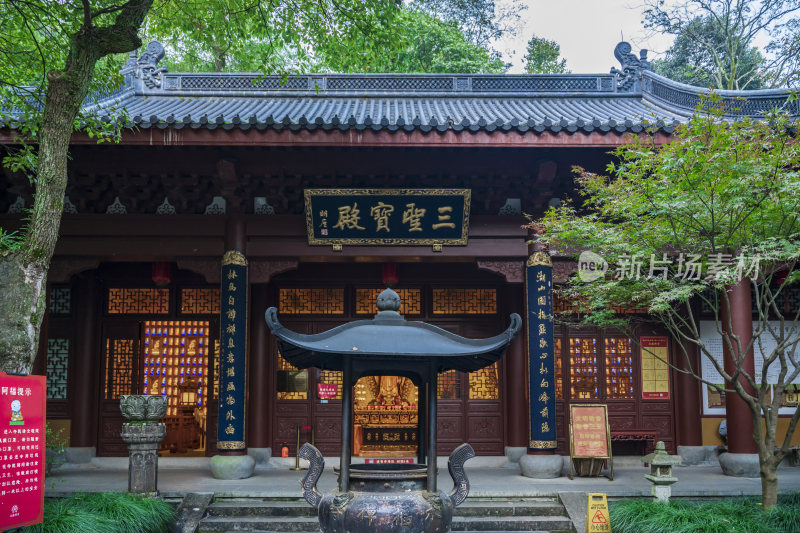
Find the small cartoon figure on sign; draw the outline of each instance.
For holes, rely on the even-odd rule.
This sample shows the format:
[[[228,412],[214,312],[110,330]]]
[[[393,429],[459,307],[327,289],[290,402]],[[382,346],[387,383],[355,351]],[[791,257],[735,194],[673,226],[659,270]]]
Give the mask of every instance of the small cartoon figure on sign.
[[[12,414],[10,424],[13,425],[24,425],[24,420],[21,411],[21,402],[18,400],[12,400],[11,405]]]

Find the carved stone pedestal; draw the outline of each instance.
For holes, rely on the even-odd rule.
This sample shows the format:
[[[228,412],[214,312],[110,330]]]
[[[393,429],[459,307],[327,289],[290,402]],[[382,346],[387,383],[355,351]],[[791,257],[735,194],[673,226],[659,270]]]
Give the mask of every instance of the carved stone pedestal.
[[[132,422],[123,424],[121,437],[129,448],[129,480],[128,491],[133,493],[157,495],[158,456],[159,446],[166,435],[166,424],[156,422],[166,414],[168,403],[168,397],[159,395],[123,395],[120,399],[120,408],[123,415]]]
[[[121,435],[122,439],[129,446],[129,478],[128,491],[135,493],[157,495],[158,459],[158,452],[160,445],[166,434],[165,424],[156,422],[133,422],[123,424]]]

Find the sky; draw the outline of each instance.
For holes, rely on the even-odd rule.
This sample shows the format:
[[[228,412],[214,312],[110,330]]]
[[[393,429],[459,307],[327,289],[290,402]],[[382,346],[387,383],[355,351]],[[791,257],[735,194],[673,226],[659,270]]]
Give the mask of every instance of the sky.
[[[642,48],[662,53],[668,49],[673,40],[673,36],[655,35],[644,29],[642,13],[643,9],[641,0],[496,0],[497,7],[524,4],[529,8],[523,12],[520,30],[515,37],[506,36],[494,46],[513,64],[510,73],[522,73],[526,44],[532,34],[556,41],[561,47],[561,56],[567,60],[567,67],[574,73],[607,73],[612,66],[620,67],[613,54],[614,48],[622,37],[632,45],[634,55]],[[649,53],[648,59],[658,58],[658,53]],[[668,5],[675,0],[666,0]]]

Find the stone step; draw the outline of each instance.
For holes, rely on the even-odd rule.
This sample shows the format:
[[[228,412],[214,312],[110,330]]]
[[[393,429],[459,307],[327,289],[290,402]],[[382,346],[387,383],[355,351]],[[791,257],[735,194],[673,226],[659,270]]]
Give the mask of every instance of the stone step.
[[[571,520],[565,516],[519,516],[497,517],[461,517],[455,516],[452,522],[452,531],[524,531],[573,532],[574,530]]]
[[[235,517],[207,517],[200,521],[197,533],[242,532],[266,531],[286,533],[303,533],[314,532],[319,533],[319,520],[315,517]]]
[[[455,510],[451,531],[470,533],[509,533],[518,531],[557,533],[574,533],[573,526],[560,502],[552,498],[537,498],[499,499],[484,498],[480,499],[469,499]],[[207,509],[205,517],[200,521],[197,533],[247,532],[252,533],[319,533],[319,525],[315,510],[302,499],[282,500],[224,499],[211,504]]]

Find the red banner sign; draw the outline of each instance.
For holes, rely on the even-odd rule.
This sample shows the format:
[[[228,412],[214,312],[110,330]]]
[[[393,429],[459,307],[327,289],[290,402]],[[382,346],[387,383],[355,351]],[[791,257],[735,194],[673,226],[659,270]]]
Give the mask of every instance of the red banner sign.
[[[318,399],[331,399],[336,398],[338,391],[338,384],[317,383],[318,393]]]
[[[570,405],[571,419],[570,423],[572,443],[572,456],[576,458],[609,458],[609,438],[606,405]]]
[[[45,454],[46,384],[44,376],[14,376],[0,372],[0,530],[41,523],[43,519]]]

